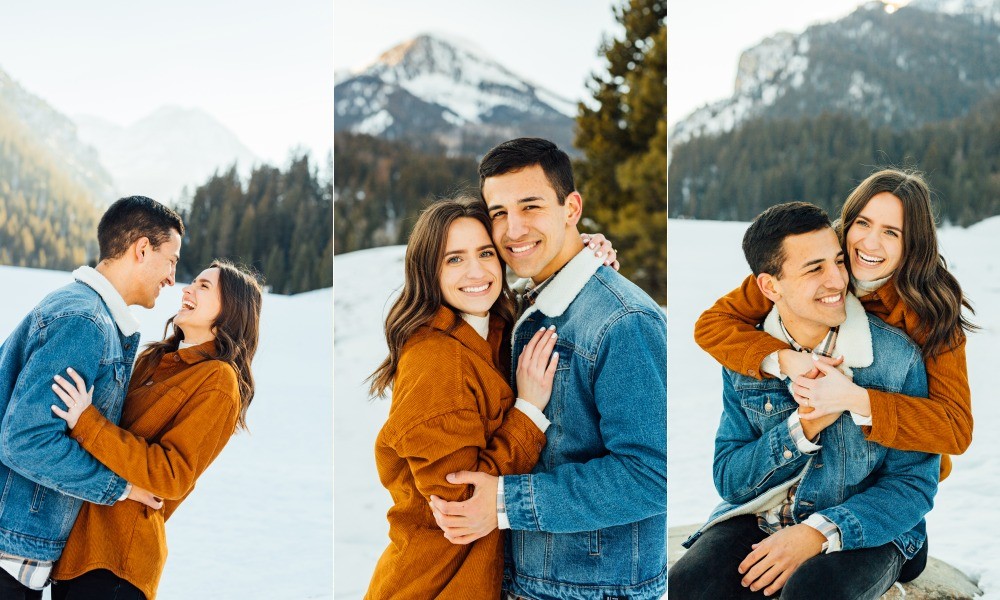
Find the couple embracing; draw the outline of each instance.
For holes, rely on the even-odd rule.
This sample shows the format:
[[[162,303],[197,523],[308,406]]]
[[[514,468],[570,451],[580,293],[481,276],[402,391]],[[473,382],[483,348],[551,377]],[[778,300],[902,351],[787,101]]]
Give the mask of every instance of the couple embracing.
[[[371,376],[373,395],[392,391],[390,414],[375,443],[379,477],[395,502],[388,514],[390,543],[376,566],[366,597],[370,600],[432,598],[463,599],[659,599],[666,590],[666,323],[662,309],[636,286],[617,273],[605,247],[583,241],[576,228],[584,210],[567,155],[550,142],[530,137],[499,144],[480,163],[480,199],[436,202],[420,216],[407,246],[403,292],[390,310],[384,327],[390,355]],[[505,264],[522,279],[511,290],[505,281]]]
[[[152,308],[162,287],[173,284],[185,226],[174,211],[144,196],[118,199],[104,214],[98,226],[100,258],[95,268],[82,267],[73,272],[74,282],[49,294],[24,318],[0,348],[0,593],[4,600],[41,599],[43,587],[51,580],[53,600],[152,600],[167,556],[164,523],[191,492],[197,478],[218,455],[239,426],[244,428],[247,409],[255,393],[250,365],[257,347],[261,298],[261,286],[251,274],[225,261],[215,261],[184,289],[180,310],[167,323],[164,339],[139,350],[139,324],[127,306]]]
[[[950,454],[962,454],[971,442],[972,416],[965,356],[966,332],[976,329],[961,313],[970,305],[939,254],[928,186],[917,173],[888,169],[871,174],[850,194],[835,225],[819,207],[800,202],[775,205],[757,217],[744,234],[743,251],[754,274],[700,317],[695,330],[696,341],[723,365],[723,412],[715,440],[714,481],[722,500],[705,524],[684,545],[690,549],[670,570],[669,598],[679,600],[754,599],[780,594],[782,599],[877,599],[896,583],[914,580],[924,569],[929,555],[925,516],[930,510],[939,484],[950,472]]]

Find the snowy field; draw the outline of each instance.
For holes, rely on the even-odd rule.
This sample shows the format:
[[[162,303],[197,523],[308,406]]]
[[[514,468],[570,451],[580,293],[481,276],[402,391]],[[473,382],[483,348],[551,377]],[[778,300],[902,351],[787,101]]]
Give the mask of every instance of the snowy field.
[[[330,540],[332,517],[331,427],[331,289],[290,296],[265,295],[263,307],[261,339],[254,367],[257,391],[248,413],[249,433],[238,433],[198,482],[196,489],[166,525],[170,553],[157,597],[163,600],[184,600],[195,598],[236,600],[330,598],[332,586],[332,551]],[[46,293],[71,281],[70,273],[5,267],[0,267],[0,287],[7,290],[0,313],[0,340],[5,339],[20,320]],[[155,310],[131,309],[142,322],[142,342],[161,339],[165,322],[179,307],[182,284],[162,290]]]
[[[669,478],[668,519],[671,526],[704,522],[718,498],[711,477],[713,440],[721,409],[721,368],[693,342],[693,325],[699,314],[720,296],[738,285],[749,271],[739,246],[747,223],[671,220],[669,227],[669,262],[668,387],[668,468]],[[966,572],[986,591],[985,599],[1000,600],[1000,540],[986,523],[1000,519],[1000,463],[997,459],[1000,443],[992,437],[1000,426],[1000,403],[987,375],[995,367],[1000,345],[1000,216],[966,229],[947,228],[938,232],[943,254],[978,312],[974,319],[984,330],[969,337],[967,349],[976,433],[967,453],[954,459],[954,471],[938,490],[935,507],[928,517],[930,553]]]

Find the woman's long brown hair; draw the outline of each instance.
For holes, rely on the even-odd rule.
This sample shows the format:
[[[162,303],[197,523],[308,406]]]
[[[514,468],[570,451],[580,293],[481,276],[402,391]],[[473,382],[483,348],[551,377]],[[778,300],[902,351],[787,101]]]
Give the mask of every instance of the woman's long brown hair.
[[[971,332],[979,328],[962,314],[963,306],[974,314],[971,304],[964,295],[956,278],[948,271],[944,260],[939,253],[929,188],[919,172],[885,169],[870,175],[853,190],[843,206],[837,232],[844,245],[847,232],[871,198],[880,193],[887,192],[899,199],[903,208],[903,239],[901,260],[893,275],[895,286],[902,300],[919,317],[919,327],[915,335],[925,358],[934,356],[958,343],[966,332]]]
[[[470,198],[436,201],[421,214],[409,238],[405,258],[405,278],[402,292],[390,309],[384,327],[389,355],[369,377],[371,397],[382,397],[392,386],[404,344],[420,327],[429,323],[444,303],[440,282],[440,277],[449,230],[453,222],[460,218],[471,218],[481,222],[489,237],[492,229],[490,218],[481,200]],[[513,297],[505,279],[501,278],[501,293],[490,312],[503,320],[507,329],[513,324],[515,311]],[[459,312],[450,306],[458,318]],[[501,358],[508,354],[501,350]],[[505,266],[501,258],[501,270]]]
[[[250,365],[257,349],[262,298],[261,284],[253,272],[225,260],[217,259],[208,268],[219,268],[219,288],[221,307],[213,327],[215,338],[216,355],[205,357],[225,361],[235,369],[238,378],[240,407],[237,423],[238,428],[247,429],[246,414],[255,392],[255,384]],[[164,340],[147,345],[137,359],[134,377],[138,381],[142,381],[153,373],[165,353],[176,351],[184,335],[171,316],[165,327]]]

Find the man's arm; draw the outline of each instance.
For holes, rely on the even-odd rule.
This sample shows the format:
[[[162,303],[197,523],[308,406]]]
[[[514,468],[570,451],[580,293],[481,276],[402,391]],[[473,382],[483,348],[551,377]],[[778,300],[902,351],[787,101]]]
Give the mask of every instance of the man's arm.
[[[26,348],[29,356],[18,377],[0,427],[0,461],[24,477],[65,494],[93,503],[113,505],[124,493],[126,482],[104,466],[67,435],[65,423],[51,412],[51,405],[62,404],[52,389],[54,375],[64,372],[66,367],[73,366],[89,384],[96,380],[103,351],[103,336],[96,323],[83,316],[66,316],[55,319],[39,329]]]
[[[637,521],[666,512],[666,328],[663,320],[645,312],[630,312],[623,315],[610,325],[599,348],[594,370],[593,398],[600,414],[600,432],[607,452],[604,456],[581,463],[564,464],[544,473],[503,477],[506,513],[512,529],[563,532],[588,531]]]
[[[742,504],[758,496],[768,489],[789,480],[798,474],[811,456],[803,452],[793,435],[793,430],[786,421],[758,435],[740,404],[739,394],[733,386],[731,372],[723,369],[723,412],[717,432],[713,465],[713,477],[718,492],[725,501],[735,504]]]

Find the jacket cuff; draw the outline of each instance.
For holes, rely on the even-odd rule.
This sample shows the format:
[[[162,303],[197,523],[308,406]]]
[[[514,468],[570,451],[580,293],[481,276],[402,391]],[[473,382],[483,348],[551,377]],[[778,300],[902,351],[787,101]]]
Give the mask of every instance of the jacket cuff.
[[[758,379],[764,379],[765,375],[770,375],[762,371],[762,364],[769,355],[783,349],[791,349],[787,343],[776,338],[768,336],[771,339],[763,340],[755,344],[745,353],[743,361],[743,374]]]
[[[534,504],[532,490],[532,474],[510,475],[504,476],[504,498],[507,520],[511,529],[522,530],[541,530],[541,524]]]
[[[836,526],[840,534],[840,546],[839,550],[850,550],[863,547],[863,536],[861,523],[853,513],[853,512],[841,506],[836,506],[813,513],[828,520]]]
[[[797,410],[792,412],[786,422],[788,426],[789,433],[797,448],[802,454],[813,454],[823,447],[809,440],[804,433],[798,411]]]
[[[823,534],[827,541],[823,546],[823,553],[829,553],[841,551],[841,537],[839,529],[832,521],[823,515],[818,513],[813,513],[802,523],[811,527]]]
[[[871,411],[871,425],[870,430],[866,428],[865,433],[869,441],[880,444],[890,446],[895,438],[898,427],[897,403],[892,399],[892,395],[879,390],[868,389]]]
[[[540,431],[544,433],[551,423],[541,410],[529,402],[518,397],[513,408],[522,411],[537,427]]]
[[[73,438],[85,449],[93,444],[107,420],[93,405],[89,405],[80,415],[76,425],[68,434]]]
[[[526,451],[540,453],[546,442],[546,436],[526,413],[520,410],[508,411],[506,419],[511,425],[509,430],[513,439],[520,443]]]
[[[504,476],[500,476],[498,479],[497,496],[497,514],[498,530],[510,529],[510,523],[506,513],[506,504],[504,490]]]

